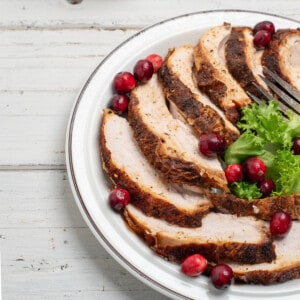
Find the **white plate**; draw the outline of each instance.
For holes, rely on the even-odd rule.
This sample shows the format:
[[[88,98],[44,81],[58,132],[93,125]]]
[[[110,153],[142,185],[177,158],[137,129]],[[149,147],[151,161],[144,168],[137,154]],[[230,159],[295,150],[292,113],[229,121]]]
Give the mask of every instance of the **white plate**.
[[[253,27],[258,21],[269,20],[273,22],[277,28],[295,28],[299,26],[299,22],[277,16],[247,11],[210,11],[190,14],[177,17],[161,22],[143,30],[123,43],[108,55],[95,70],[89,78],[83,88],[71,114],[67,137],[66,156],[69,177],[74,195],[80,210],[90,228],[100,242],[113,257],[130,272],[145,283],[164,294],[175,299],[248,299],[270,298],[275,299],[287,298],[295,300],[300,292],[299,280],[295,280],[269,287],[248,285],[232,285],[228,291],[220,293],[211,286],[206,277],[190,278],[180,273],[178,265],[170,263],[157,256],[134,234],[128,230],[120,216],[112,211],[107,203],[109,185],[103,172],[99,158],[98,143],[99,126],[101,117],[102,109],[107,106],[112,94],[112,80],[116,73],[122,71],[131,71],[136,61],[152,53],[166,55],[168,48],[190,43],[195,44],[203,32],[210,27],[220,25],[224,22],[229,22],[233,25],[248,26]]]

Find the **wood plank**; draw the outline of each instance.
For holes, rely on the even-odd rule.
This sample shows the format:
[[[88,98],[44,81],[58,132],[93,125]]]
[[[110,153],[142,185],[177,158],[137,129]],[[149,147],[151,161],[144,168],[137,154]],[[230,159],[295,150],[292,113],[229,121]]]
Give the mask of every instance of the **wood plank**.
[[[256,1],[243,1],[229,0],[225,1],[213,0],[204,2],[191,0],[173,0],[171,6],[169,1],[163,1],[155,0],[151,1],[145,0],[129,0],[125,1],[121,0],[83,0],[81,4],[77,5],[71,5],[65,0],[27,0],[26,3],[18,0],[0,1],[0,10],[6,12],[1,16],[0,26],[10,26],[17,27],[21,26],[36,27],[41,27],[45,26],[54,28],[62,26],[111,27],[111,28],[120,27],[132,28],[143,27],[173,16],[194,12],[197,11],[219,9],[237,9],[252,10],[254,9],[271,13],[277,13],[298,19],[300,19],[299,5],[297,1],[266,0],[259,2],[259,8]]]
[[[71,192],[65,171],[55,170],[23,171],[0,171],[1,188],[0,193],[1,202],[0,215],[0,237],[2,260],[2,282],[4,299],[40,299],[42,294],[44,299],[61,299],[68,297],[73,299],[102,297],[119,299],[124,294],[125,299],[137,299],[142,294],[148,295],[149,299],[163,299],[155,292],[135,278],[114,261],[99,243],[84,222],[80,214]]]

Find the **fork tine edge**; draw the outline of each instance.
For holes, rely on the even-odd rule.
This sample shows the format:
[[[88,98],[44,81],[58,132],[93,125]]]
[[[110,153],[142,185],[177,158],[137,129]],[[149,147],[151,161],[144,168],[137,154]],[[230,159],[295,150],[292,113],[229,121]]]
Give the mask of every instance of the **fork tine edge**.
[[[253,86],[257,87],[256,88],[266,99],[267,100],[269,101],[274,99],[274,96],[271,94],[266,90],[260,86],[255,82],[253,82]]]
[[[261,100],[253,94],[251,92],[247,91],[246,92],[251,99],[259,105],[262,105],[263,103],[263,101]]]
[[[287,109],[292,110],[299,115],[300,115],[300,104],[296,102],[297,101],[293,98],[289,96],[283,91],[270,81],[264,77],[262,76],[260,76],[261,78],[271,90],[277,94],[283,102],[279,101],[275,99],[274,100],[280,103],[281,103],[282,107],[284,105]]]
[[[276,74],[268,69],[268,68],[264,66],[263,69],[265,72],[267,74],[276,82],[290,94],[294,97],[297,102],[300,103],[300,92],[281,78]]]

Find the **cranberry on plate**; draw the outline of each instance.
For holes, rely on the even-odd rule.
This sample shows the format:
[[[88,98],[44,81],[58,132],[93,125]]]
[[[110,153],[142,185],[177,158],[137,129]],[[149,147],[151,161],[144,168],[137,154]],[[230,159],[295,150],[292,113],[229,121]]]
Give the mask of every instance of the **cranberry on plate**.
[[[162,57],[160,55],[156,54],[151,54],[147,56],[146,59],[147,60],[151,62],[153,66],[154,72],[156,72],[161,68],[163,61]]]
[[[293,144],[292,149],[295,155],[300,155],[300,137],[297,137],[293,139]]]
[[[181,270],[185,275],[192,276],[197,276],[204,272],[204,271],[206,268],[207,264],[207,260],[200,254],[195,254],[189,256],[184,259],[181,265]]]
[[[280,211],[280,212],[275,213],[272,217],[270,221],[270,231],[273,236],[279,237],[283,237],[288,233],[291,228],[292,224],[292,221],[290,215],[284,212]]]
[[[254,34],[258,32],[259,31],[263,30],[267,31],[272,35],[275,31],[275,27],[273,23],[269,21],[264,21],[260,22],[255,25],[253,30]]]
[[[232,284],[234,279],[233,274],[231,267],[226,264],[218,264],[213,267],[210,274],[210,277],[213,284],[217,289],[224,289],[228,287]]]
[[[121,94],[129,92],[135,87],[136,83],[136,81],[133,75],[129,72],[121,72],[117,74],[114,79],[113,84],[116,91]]]
[[[134,68],[134,75],[137,80],[143,83],[144,83],[151,79],[152,76],[154,72],[154,69],[152,63],[148,60],[144,59],[140,59],[136,64]]]
[[[266,165],[264,163],[260,158],[256,157],[250,157],[246,159],[243,164],[244,169],[244,173],[248,180],[249,181],[254,183],[256,182],[257,183],[261,182],[264,178],[267,171]]]
[[[216,134],[204,134],[200,136],[199,147],[199,151],[204,155],[212,158],[223,153],[224,152],[226,147],[226,143],[225,139],[221,136]]]
[[[129,204],[130,200],[130,196],[129,192],[125,189],[119,188],[115,188],[110,192],[109,197],[109,203],[112,208],[117,211],[120,211],[125,208],[126,205]]]
[[[259,183],[259,187],[263,197],[266,197],[270,195],[275,188],[275,184],[273,180],[271,179],[264,179]]]
[[[232,184],[233,182],[237,182],[242,181],[244,177],[243,172],[243,166],[240,164],[229,164],[225,169],[225,174],[228,184]]]
[[[116,113],[121,114],[126,111],[128,107],[129,99],[125,94],[117,94],[112,97],[110,104],[111,109],[113,109]]]
[[[254,37],[253,41],[255,46],[259,48],[264,47],[269,44],[272,38],[272,34],[268,31],[264,30],[259,30],[254,36]]]

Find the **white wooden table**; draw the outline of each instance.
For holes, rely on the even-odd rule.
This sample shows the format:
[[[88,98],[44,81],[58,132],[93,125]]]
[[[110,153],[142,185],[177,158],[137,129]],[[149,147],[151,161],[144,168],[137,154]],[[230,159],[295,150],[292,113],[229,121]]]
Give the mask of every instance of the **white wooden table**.
[[[88,76],[100,61],[118,44],[144,27],[169,17],[196,11],[218,9],[238,9],[257,10],[281,15],[300,20],[300,7],[299,0],[249,0],[245,1],[225,0],[198,1],[190,0],[84,0],[80,5],[71,5],[65,0],[0,0],[0,196],[0,243],[2,255],[2,299],[144,299],[167,299],[137,280],[113,260],[97,241],[85,224],[78,210],[69,187],[65,164],[65,137],[69,114],[79,91]]]

